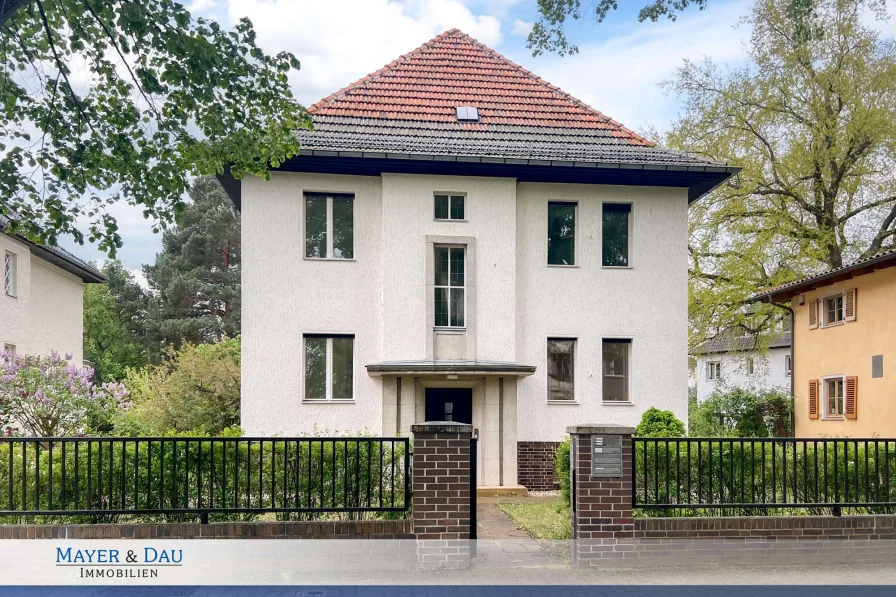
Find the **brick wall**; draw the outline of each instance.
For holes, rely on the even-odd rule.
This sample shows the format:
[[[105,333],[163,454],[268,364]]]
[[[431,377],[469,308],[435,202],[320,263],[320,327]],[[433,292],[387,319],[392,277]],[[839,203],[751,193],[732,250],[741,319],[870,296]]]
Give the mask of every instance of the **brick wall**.
[[[518,483],[531,491],[547,491],[559,489],[559,485],[554,478],[554,471],[553,454],[560,442],[554,442],[527,441],[517,443],[517,455]]]
[[[96,524],[44,525],[0,525],[0,539],[150,539],[159,538],[182,539],[209,539],[214,538],[257,539],[414,539],[413,520],[383,520],[379,521],[284,522],[213,523],[205,525],[196,523],[170,524]]]
[[[879,540],[896,540],[896,516],[890,515],[868,516],[810,516],[750,517],[666,518],[639,518],[635,520],[635,538],[690,539],[725,538],[778,540],[783,539],[839,539],[847,541],[864,539]]]
[[[418,540],[418,561],[421,565],[442,568],[457,568],[469,566],[470,557],[471,495],[470,489],[471,469],[470,439],[473,426],[459,423],[427,423],[410,427],[414,437],[413,460],[413,510],[414,530]]]

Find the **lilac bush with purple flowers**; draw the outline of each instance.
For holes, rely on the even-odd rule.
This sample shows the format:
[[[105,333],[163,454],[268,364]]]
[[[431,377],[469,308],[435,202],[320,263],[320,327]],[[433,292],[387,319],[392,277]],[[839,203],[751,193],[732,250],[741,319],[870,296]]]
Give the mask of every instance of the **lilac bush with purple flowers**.
[[[89,433],[91,420],[107,418],[108,413],[129,408],[128,392],[124,385],[117,383],[106,383],[99,385],[93,384],[93,369],[89,367],[79,367],[72,363],[72,354],[67,354],[64,358],[54,351],[50,356],[42,357],[28,355],[16,356],[9,353],[0,353],[0,433],[7,435],[25,435],[39,437],[58,437]]]

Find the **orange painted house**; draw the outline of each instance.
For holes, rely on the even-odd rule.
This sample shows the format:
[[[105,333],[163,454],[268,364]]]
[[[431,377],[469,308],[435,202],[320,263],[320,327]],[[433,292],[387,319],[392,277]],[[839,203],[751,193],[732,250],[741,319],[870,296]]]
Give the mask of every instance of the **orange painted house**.
[[[756,297],[762,301],[791,307],[793,311],[793,367],[795,436],[800,437],[896,437],[896,266],[896,251],[889,251],[865,260],[775,288]]]

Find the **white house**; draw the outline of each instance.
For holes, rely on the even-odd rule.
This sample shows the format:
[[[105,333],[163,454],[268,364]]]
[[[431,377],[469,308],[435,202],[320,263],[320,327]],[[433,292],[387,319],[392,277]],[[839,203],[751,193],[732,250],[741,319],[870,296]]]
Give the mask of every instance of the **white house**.
[[[432,419],[470,422],[480,431],[480,485],[552,487],[550,453],[570,424],[585,422],[636,424],[649,406],[670,409],[683,420],[687,410],[687,206],[738,169],[660,148],[460,32],[452,29],[310,108],[315,130],[301,132],[302,153],[271,172],[270,180],[221,178],[242,217],[242,425],[248,434],[296,434],[318,432],[406,434],[412,424]]]
[[[105,281],[103,274],[61,248],[37,245],[9,230],[9,220],[0,214],[0,256],[2,260],[2,293],[0,297],[0,350],[23,354],[47,355],[54,350],[61,354],[72,353],[74,363],[81,365],[83,357],[83,284]]]
[[[717,390],[737,388],[757,390],[779,389],[790,393],[792,372],[791,331],[777,333],[766,339],[766,350],[760,351],[756,350],[757,339],[752,336],[720,336],[702,344],[695,354],[697,363],[695,372],[697,401],[703,402]]]

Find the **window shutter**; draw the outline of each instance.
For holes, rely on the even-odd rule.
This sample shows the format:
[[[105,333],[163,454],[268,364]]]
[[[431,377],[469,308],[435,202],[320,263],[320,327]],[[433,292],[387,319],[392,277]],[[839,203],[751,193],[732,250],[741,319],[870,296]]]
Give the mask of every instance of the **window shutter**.
[[[818,326],[818,301],[819,300],[815,299],[809,302],[808,307],[809,329],[816,329]]]
[[[845,418],[850,419],[857,419],[857,377],[851,376],[846,378],[845,383],[845,391],[844,410]]]
[[[819,419],[818,410],[818,380],[809,380],[808,405],[808,417],[811,419]]]
[[[847,289],[844,293],[844,320],[848,322],[856,320],[856,307],[857,289]]]

